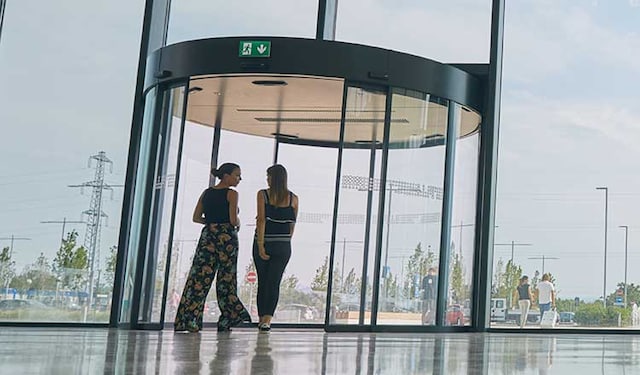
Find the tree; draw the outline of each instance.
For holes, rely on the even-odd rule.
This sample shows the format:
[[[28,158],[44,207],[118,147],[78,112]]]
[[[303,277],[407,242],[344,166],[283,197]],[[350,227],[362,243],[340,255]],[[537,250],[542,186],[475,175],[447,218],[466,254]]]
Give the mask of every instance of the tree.
[[[11,258],[10,251],[10,247],[4,247],[0,253],[0,287],[4,288],[4,289],[8,288],[11,281],[15,275],[15,262]]]
[[[493,276],[492,280],[491,293],[492,298],[497,298],[501,297],[499,294],[499,289],[504,276],[504,261],[500,258],[497,262],[495,267],[493,271]]]
[[[326,291],[328,284],[328,274],[329,270],[328,263],[328,256],[325,257],[323,264],[317,269],[311,284],[311,289],[315,291]]]
[[[56,286],[57,280],[53,272],[52,267],[49,261],[43,253],[41,253],[34,263],[25,267],[22,273],[18,276],[13,278],[9,286],[24,291],[31,289],[34,290],[55,290]]]
[[[113,288],[115,275],[115,271],[117,262],[117,246],[115,245],[109,249],[109,253],[106,259],[106,264],[104,274],[104,278],[105,282],[104,286],[107,291],[111,291]]]
[[[281,283],[281,289],[296,289],[298,284],[299,280],[294,274],[284,277]]]
[[[456,252],[453,256],[451,264],[451,271],[450,282],[452,293],[452,299],[454,302],[461,303],[468,298],[468,289],[465,284],[464,275],[464,271],[462,263],[462,255]]]
[[[87,282],[88,254],[84,246],[76,247],[78,233],[73,229],[63,241],[58,251],[54,260],[54,270],[64,289],[78,290],[83,289]]]
[[[415,248],[413,254],[408,258],[407,267],[404,280],[402,280],[403,286],[402,290],[404,295],[411,299],[415,298],[416,294],[416,288],[420,289],[420,281],[430,267],[434,267],[436,258],[434,253],[431,250],[430,245],[426,253],[422,250],[421,243],[418,243]],[[414,282],[418,276],[418,283]]]
[[[360,278],[356,276],[354,267],[349,272],[345,279],[343,289],[343,293],[350,294],[360,294],[361,282]]]
[[[514,306],[517,299],[513,300],[513,296],[518,285],[519,280],[522,275],[522,270],[521,266],[517,265],[511,260],[508,261],[504,267],[504,272],[502,268],[503,261],[499,259],[498,264],[499,273],[494,275],[495,290],[492,292],[494,298],[507,298],[507,306]]]

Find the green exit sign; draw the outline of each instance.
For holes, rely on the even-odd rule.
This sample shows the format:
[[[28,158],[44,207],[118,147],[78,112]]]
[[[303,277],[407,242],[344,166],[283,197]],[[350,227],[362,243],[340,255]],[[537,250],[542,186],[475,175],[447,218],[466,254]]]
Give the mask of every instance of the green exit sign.
[[[239,41],[239,57],[270,57],[271,45],[271,41]]]

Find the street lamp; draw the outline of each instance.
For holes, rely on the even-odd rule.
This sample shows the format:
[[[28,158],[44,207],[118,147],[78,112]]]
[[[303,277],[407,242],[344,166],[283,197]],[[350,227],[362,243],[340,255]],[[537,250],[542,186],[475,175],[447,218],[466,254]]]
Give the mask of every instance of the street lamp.
[[[625,251],[624,282],[624,305],[626,308],[627,304],[627,279],[628,257],[628,226],[626,225],[621,225],[618,227],[624,229],[625,233]]]
[[[528,243],[520,243],[512,240],[510,243],[494,243],[494,246],[510,246],[511,248],[511,256],[510,260],[513,265],[515,247],[518,246],[531,246],[534,244]]]
[[[345,291],[344,285],[345,285],[344,273],[345,269],[345,262],[346,244],[349,243],[364,243],[364,241],[356,240],[347,240],[344,236],[342,242],[343,244],[342,249],[342,253],[341,274],[341,292],[344,293]],[[327,243],[331,243],[331,241],[324,241]]]
[[[542,273],[544,276],[545,272],[545,260],[556,260],[560,258],[556,257],[551,257],[543,255],[539,257],[530,257],[527,259],[538,260],[542,259]]]
[[[603,190],[605,194],[605,200],[604,223],[604,261],[603,284],[603,304],[606,309],[606,284],[607,280],[606,276],[607,270],[607,239],[608,217],[608,187],[596,187],[596,190]]]

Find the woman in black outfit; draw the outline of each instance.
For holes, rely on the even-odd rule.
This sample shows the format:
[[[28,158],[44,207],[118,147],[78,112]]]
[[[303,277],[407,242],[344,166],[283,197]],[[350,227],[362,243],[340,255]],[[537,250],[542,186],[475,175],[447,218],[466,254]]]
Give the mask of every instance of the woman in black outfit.
[[[520,278],[519,285],[517,288],[518,298],[521,315],[520,324],[520,328],[524,328],[527,321],[528,314],[531,304],[532,297],[530,287],[528,283],[528,276],[525,275]]]
[[[272,318],[279,298],[280,284],[286,266],[291,256],[291,242],[298,210],[298,197],[287,189],[287,172],[284,166],[277,164],[267,168],[267,180],[269,188],[257,192],[257,226],[253,249],[253,255],[258,277],[257,304],[259,319],[258,328],[262,331],[269,331]]]
[[[212,169],[211,173],[220,180],[218,184],[205,190],[200,197],[194,211],[193,218],[194,223],[204,224],[191,267],[176,315],[174,329],[178,331],[198,332],[202,328],[205,300],[216,276],[216,286],[217,300],[221,315],[218,321],[218,331],[226,331],[243,321],[251,321],[250,316],[237,295],[237,267],[238,245],[237,229],[239,225],[238,212],[238,192],[230,188],[237,186],[241,179],[240,167],[233,163],[225,163],[218,169]]]

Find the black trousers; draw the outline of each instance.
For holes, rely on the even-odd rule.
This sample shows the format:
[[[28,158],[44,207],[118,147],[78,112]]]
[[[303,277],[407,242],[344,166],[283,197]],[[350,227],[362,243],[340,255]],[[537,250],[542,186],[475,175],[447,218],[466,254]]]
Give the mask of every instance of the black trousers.
[[[265,242],[265,251],[270,256],[270,260],[264,260],[259,257],[257,243],[254,239],[253,250],[253,256],[258,278],[257,301],[257,310],[260,317],[267,315],[273,316],[279,299],[280,285],[283,274],[291,256],[291,241]]]

